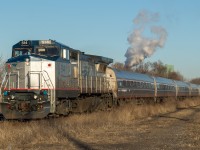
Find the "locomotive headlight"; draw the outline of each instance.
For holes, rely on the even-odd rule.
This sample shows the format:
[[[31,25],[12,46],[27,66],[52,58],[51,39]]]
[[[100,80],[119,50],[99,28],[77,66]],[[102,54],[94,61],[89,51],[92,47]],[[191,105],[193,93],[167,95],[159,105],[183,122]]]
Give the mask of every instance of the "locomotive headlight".
[[[11,96],[12,101],[15,97],[14,95],[11,95]]]
[[[36,95],[35,94],[33,98],[36,99],[37,99],[38,96]]]

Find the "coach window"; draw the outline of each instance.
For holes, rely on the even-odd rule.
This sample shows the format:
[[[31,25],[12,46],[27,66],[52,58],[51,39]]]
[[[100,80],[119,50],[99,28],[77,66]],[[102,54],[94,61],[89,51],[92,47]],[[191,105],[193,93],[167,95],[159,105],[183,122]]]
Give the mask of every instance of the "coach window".
[[[153,83],[149,83],[149,85],[150,89],[154,89],[154,84]]]
[[[161,86],[162,90],[165,90],[165,85],[164,84],[161,85],[162,87]]]
[[[133,86],[132,85],[132,81],[129,81],[129,87]]]
[[[179,88],[182,90],[180,91],[184,91],[184,87]]]
[[[144,83],[142,82],[140,82],[140,87],[141,89],[144,88]]]
[[[135,88],[138,88],[138,82],[136,80],[135,84]]]
[[[148,88],[151,89],[152,87],[151,88],[151,83],[148,83]]]
[[[140,82],[136,82],[136,87],[139,88],[140,88]]]
[[[126,81],[124,79],[123,83],[123,86],[126,87]]]
[[[149,83],[146,82],[146,89],[149,89]]]
[[[141,82],[141,88],[145,88],[145,82]]]
[[[148,89],[148,83],[145,82],[145,89]]]
[[[146,89],[146,84],[147,83],[143,82],[143,88]]]
[[[126,86],[129,87],[129,81],[126,81]]]
[[[133,87],[133,81],[130,81],[130,86]]]
[[[122,81],[119,81],[118,84],[119,87],[122,87]]]
[[[150,83],[146,82],[146,89],[149,89],[149,84]]]
[[[133,81],[133,87],[136,88],[136,82]]]
[[[160,89],[160,85],[158,83],[157,85],[157,89]]]
[[[157,85],[153,83],[151,83],[151,84],[151,89],[154,89],[158,87],[156,87]]]

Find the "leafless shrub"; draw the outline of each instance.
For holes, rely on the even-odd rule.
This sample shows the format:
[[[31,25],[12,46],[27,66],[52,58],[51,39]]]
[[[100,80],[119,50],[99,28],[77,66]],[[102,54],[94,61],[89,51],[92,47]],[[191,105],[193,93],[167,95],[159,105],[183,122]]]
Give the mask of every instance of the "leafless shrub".
[[[5,59],[4,61],[3,56],[0,56],[0,85],[3,78],[3,76],[5,72],[5,66],[4,68],[5,64]]]
[[[189,98],[187,99],[186,99],[182,101],[178,101],[177,104],[177,108],[186,108],[195,106],[200,105],[200,99],[198,98],[192,98],[194,99]]]

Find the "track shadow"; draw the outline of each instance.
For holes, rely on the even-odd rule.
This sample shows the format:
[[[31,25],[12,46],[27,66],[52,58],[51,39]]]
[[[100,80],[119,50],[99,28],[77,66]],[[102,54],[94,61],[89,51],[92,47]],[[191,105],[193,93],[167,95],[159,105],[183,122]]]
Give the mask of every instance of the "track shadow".
[[[65,133],[65,137],[71,142],[78,148],[82,150],[94,150],[94,148],[93,148],[87,144],[79,140],[78,140],[70,135],[69,133]]]
[[[163,114],[159,114],[159,115],[152,116],[152,119],[150,120],[144,120],[139,123],[140,124],[142,124],[147,121],[150,123],[151,122],[153,122],[160,119],[161,118],[170,118],[175,119],[186,122],[191,123],[192,119],[194,115],[200,112],[200,108],[198,108],[199,105],[195,106],[193,106],[186,108],[178,108],[174,111]],[[175,117],[173,115],[181,111],[186,110],[189,109],[194,110],[193,113],[188,116],[184,118],[183,116],[183,118]]]
[[[67,140],[73,144],[77,149],[86,150],[95,150],[95,149],[91,147],[91,146],[84,142],[75,138],[69,134],[66,130],[66,129],[63,128],[63,126],[57,126],[55,122],[51,122],[53,123],[51,124],[53,128],[57,130],[57,132],[67,139]]]
[[[200,111],[200,108],[196,108],[200,105],[196,105],[198,106],[193,106],[186,108],[178,108],[174,111],[173,112],[165,113],[165,115],[168,115],[176,113],[180,111],[190,109],[194,109],[196,111]]]
[[[196,114],[200,112],[200,108],[197,108],[197,106],[192,106],[194,107],[185,108],[181,108],[177,109],[177,111],[169,113],[163,115],[159,115],[159,117],[170,118],[179,120],[187,122],[191,121],[192,119],[195,115]],[[168,115],[181,111],[186,109],[190,109],[194,111],[190,114],[190,115],[185,118],[182,118],[170,116]]]
[[[159,115],[159,117],[167,118],[178,119],[176,120],[186,121],[190,121],[190,119],[184,118],[180,118],[171,116]]]

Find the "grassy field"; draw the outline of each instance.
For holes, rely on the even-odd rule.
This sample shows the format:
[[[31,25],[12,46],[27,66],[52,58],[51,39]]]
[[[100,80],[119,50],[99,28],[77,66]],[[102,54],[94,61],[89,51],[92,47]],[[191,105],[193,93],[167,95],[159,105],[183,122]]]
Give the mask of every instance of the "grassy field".
[[[102,112],[96,112],[89,114],[77,114],[67,117],[51,119],[37,120],[25,122],[11,121],[0,121],[0,149],[92,149],[86,143],[94,144],[115,143],[126,139],[119,137],[117,131],[122,130],[129,128],[130,124],[140,119],[175,111],[179,108],[186,108],[191,106],[195,106],[200,104],[200,99],[195,99],[191,100],[187,99],[187,100],[176,102],[174,100],[170,100],[163,104],[149,105],[145,105],[135,106],[130,104],[119,107],[114,109],[110,111]],[[125,135],[129,133],[124,132]]]

